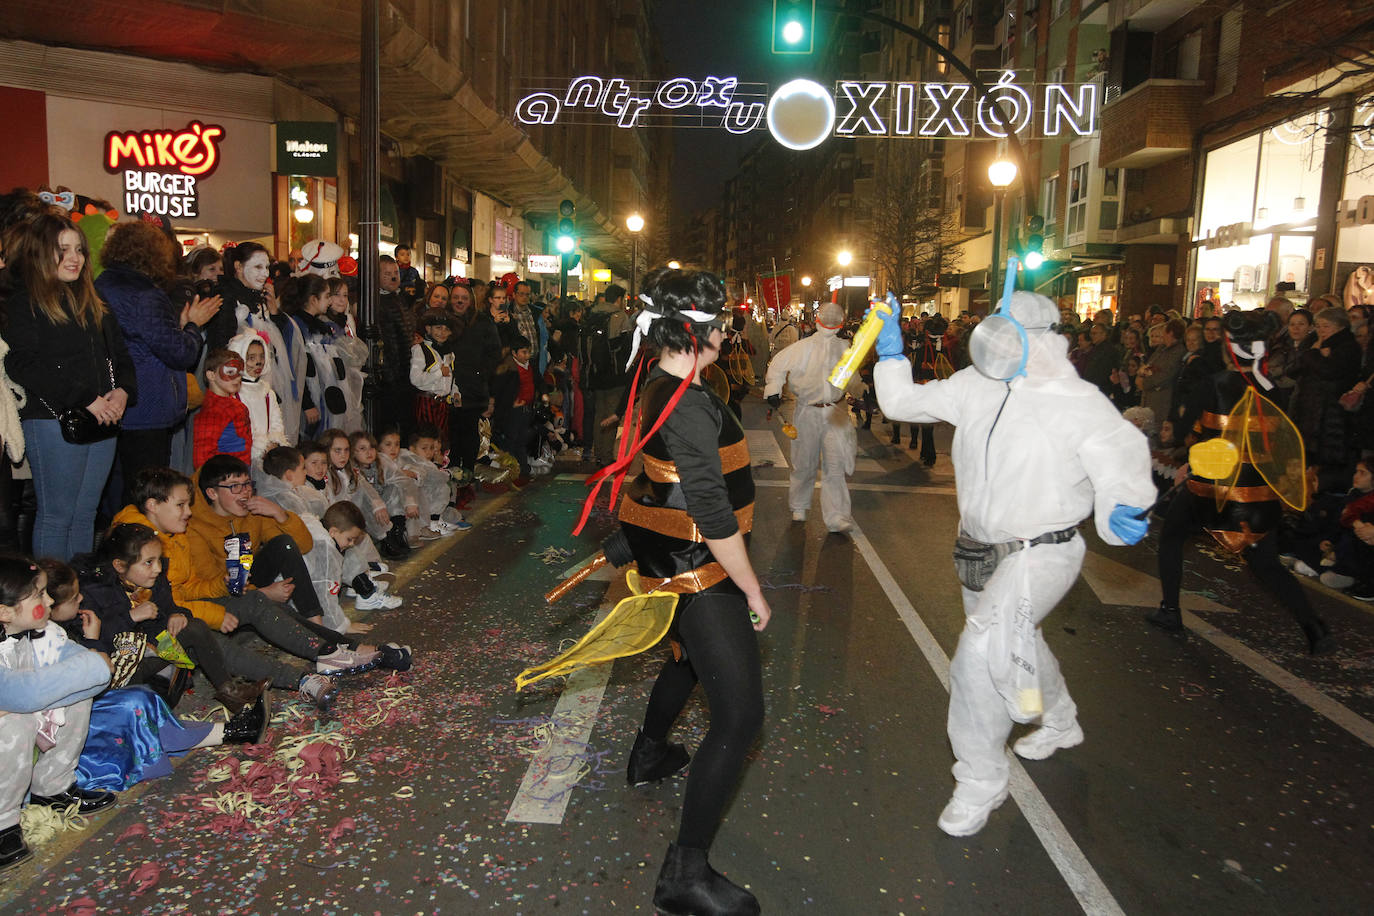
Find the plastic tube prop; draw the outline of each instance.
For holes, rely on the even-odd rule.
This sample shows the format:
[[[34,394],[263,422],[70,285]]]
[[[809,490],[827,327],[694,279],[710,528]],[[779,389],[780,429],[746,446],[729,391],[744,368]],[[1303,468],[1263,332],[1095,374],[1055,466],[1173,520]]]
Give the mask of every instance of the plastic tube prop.
[[[878,300],[870,300],[870,308],[848,347],[829,375],[828,380],[833,387],[843,392],[869,355],[882,328],[883,314],[896,315],[900,307],[894,295],[889,292],[885,303]]]

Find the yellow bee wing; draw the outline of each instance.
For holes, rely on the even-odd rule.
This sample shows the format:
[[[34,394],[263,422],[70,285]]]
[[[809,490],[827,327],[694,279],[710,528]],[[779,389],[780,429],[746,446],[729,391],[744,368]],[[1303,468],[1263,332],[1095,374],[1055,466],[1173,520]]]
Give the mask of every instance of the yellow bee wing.
[[[526,669],[516,679],[517,690],[548,677],[566,675],[580,668],[643,652],[657,644],[666,634],[672,622],[679,595],[667,592],[643,592],[637,571],[631,569],[627,575],[627,582],[633,594],[619,601],[609,613],[571,647],[547,663]]]
[[[1248,411],[1245,417],[1243,459],[1254,465],[1268,486],[1275,491],[1283,502],[1299,512],[1306,509],[1308,496],[1304,441],[1301,434],[1294,423],[1275,403],[1252,389],[1248,400]]]

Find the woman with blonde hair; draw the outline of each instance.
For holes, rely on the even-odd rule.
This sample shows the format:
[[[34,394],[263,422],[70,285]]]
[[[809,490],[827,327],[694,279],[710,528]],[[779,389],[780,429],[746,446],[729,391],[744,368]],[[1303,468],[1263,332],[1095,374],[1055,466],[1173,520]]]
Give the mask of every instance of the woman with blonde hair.
[[[7,301],[6,338],[12,348],[5,361],[9,376],[29,394],[20,416],[33,472],[38,505],[33,536],[34,554],[66,560],[92,549],[96,508],[115,456],[115,434],[136,387],[134,367],[115,318],[99,299],[92,282],[87,239],[65,216],[49,212],[21,225],[7,240],[6,264],[14,276],[14,289]]]

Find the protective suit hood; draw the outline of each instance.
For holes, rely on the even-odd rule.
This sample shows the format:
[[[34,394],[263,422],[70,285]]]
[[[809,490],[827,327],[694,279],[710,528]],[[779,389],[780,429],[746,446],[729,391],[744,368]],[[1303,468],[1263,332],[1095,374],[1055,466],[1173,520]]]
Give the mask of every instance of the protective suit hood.
[[[844,321],[844,312],[839,306],[830,302],[819,309],[816,316],[815,330],[818,335],[834,336],[843,325]]]
[[[1054,340],[1064,341],[1053,332],[1059,315],[1055,304],[1045,296],[1025,291],[1016,291],[1010,296],[1007,303],[982,321],[969,337],[969,351],[974,365],[980,373],[994,380],[1008,382],[1018,377],[1056,378],[1074,370],[1067,360],[1067,347],[1053,345]]]

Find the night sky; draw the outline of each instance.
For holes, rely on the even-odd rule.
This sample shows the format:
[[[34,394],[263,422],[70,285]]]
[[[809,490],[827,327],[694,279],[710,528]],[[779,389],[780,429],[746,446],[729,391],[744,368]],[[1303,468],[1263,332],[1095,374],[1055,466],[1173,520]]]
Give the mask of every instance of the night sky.
[[[668,77],[736,76],[743,82],[765,82],[774,88],[794,76],[811,75],[811,56],[774,56],[770,52],[772,0],[658,0],[653,10]],[[740,154],[765,133],[757,131],[742,139],[722,129],[676,129],[673,171],[674,206],[699,211],[718,201],[722,183],[734,173]],[[824,27],[824,17],[818,16],[818,25]]]

